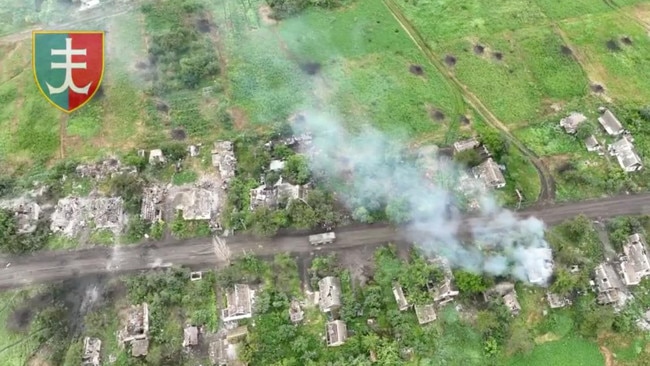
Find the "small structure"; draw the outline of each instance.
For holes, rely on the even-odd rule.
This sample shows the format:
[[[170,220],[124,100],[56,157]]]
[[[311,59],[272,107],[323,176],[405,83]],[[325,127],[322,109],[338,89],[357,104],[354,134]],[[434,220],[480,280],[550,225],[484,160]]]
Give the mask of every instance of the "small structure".
[[[488,158],[487,160],[473,169],[473,173],[476,179],[480,179],[489,187],[493,188],[498,189],[505,187],[506,183],[505,178],[499,166],[492,158]]]
[[[410,306],[403,292],[403,290],[402,286],[396,283],[392,288],[393,293],[399,309],[400,311],[404,311],[408,309]]]
[[[623,133],[624,129],[620,122],[612,112],[607,108],[602,115],[597,119],[601,125],[609,135],[613,136],[617,136]]]
[[[284,169],[284,167],[286,162],[283,160],[272,160],[270,163],[270,165],[269,170],[274,171],[279,171],[283,169]]]
[[[347,337],[347,328],[345,322],[338,320],[334,320],[326,324],[326,335],[327,345],[331,347],[339,346],[344,344]]]
[[[552,251],[550,248],[543,248],[530,248],[531,255],[526,259],[526,274],[530,283],[532,284],[541,285],[547,282],[547,280],[552,276],[554,265]]]
[[[645,240],[641,234],[636,233],[628,237],[628,242],[623,246],[624,256],[621,257],[621,275],[625,285],[630,286],[638,285],[644,277],[650,275],[650,262],[646,250],[646,245]]]
[[[155,149],[150,151],[149,156],[149,160],[148,160],[150,164],[162,163],[166,163],[166,159],[161,149]]]
[[[612,265],[608,263],[603,263],[595,268],[595,285],[598,292],[597,301],[603,305],[622,302],[623,298],[623,284]]]
[[[231,291],[226,292],[226,307],[222,311],[222,320],[225,322],[229,322],[252,317],[252,305],[254,298],[254,292],[247,284],[235,284]]]
[[[571,112],[570,115],[560,120],[560,126],[563,127],[568,134],[575,134],[579,125],[587,120],[587,117],[580,113],[575,112]]]
[[[320,280],[318,284],[319,288],[319,301],[318,299],[320,310],[323,312],[328,313],[339,309],[341,305],[341,289],[340,280],[335,277],[329,276]]]
[[[512,291],[504,295],[503,298],[504,305],[508,308],[512,315],[518,315],[521,310],[521,307],[518,301],[517,295],[515,290]]]
[[[265,183],[255,188],[251,189],[249,193],[250,197],[250,209],[254,210],[259,207],[267,207],[273,209],[277,208],[282,199],[286,199],[288,204],[290,204],[292,200],[305,199],[309,189],[309,185],[294,185],[284,181],[281,176],[280,179],[272,186],[270,186]]]
[[[546,297],[550,307],[553,309],[560,308],[570,305],[571,305],[571,301],[567,298],[558,294],[547,292]]]
[[[212,159],[212,164],[218,171],[222,180],[226,186],[235,175],[236,164],[237,162],[234,152],[234,144],[230,141],[218,141],[214,143],[211,153]]]
[[[209,344],[209,357],[213,366],[237,366],[244,365],[238,359],[238,345],[230,343],[224,339],[219,339]]]
[[[119,160],[115,158],[109,158],[95,164],[84,164],[78,165],[75,169],[75,171],[80,177],[100,180],[108,178],[112,178],[118,175],[126,174],[127,175],[132,175],[137,174],[137,168],[134,166],[123,166]]]
[[[436,316],[435,308],[433,304],[427,304],[425,305],[415,305],[414,307],[417,319],[420,325],[428,324],[428,323],[432,322],[437,319],[437,314]]]
[[[453,151],[454,155],[461,152],[468,150],[474,149],[480,146],[480,142],[475,138],[474,137],[469,139],[458,141],[453,144]]]
[[[459,295],[459,291],[453,286],[453,273],[449,262],[445,257],[437,256],[429,260],[431,264],[441,269],[443,273],[444,277],[441,282],[434,285],[428,285],[429,290],[432,294],[434,302],[441,306],[453,301],[454,298]]]
[[[59,200],[51,217],[50,229],[54,232],[61,232],[67,236],[74,236],[82,229],[87,227],[92,223],[94,229],[107,229],[117,232],[121,231],[125,222],[123,200],[121,197],[79,197],[69,196]]]
[[[230,329],[226,331],[226,340],[230,343],[234,343],[244,339],[248,334],[248,330],[247,326],[240,326],[233,329]]]
[[[600,155],[604,155],[603,147],[602,146],[598,141],[594,135],[590,135],[592,136],[587,137],[584,141],[587,151],[592,152],[597,152],[599,156]]]
[[[290,304],[289,312],[289,316],[292,323],[296,324],[302,321],[304,317],[304,313],[302,309],[301,308],[300,303],[295,299],[293,299]]]
[[[201,280],[202,278],[202,273],[201,271],[197,271],[195,272],[191,272],[190,275],[190,280],[193,281]]]
[[[620,166],[624,171],[629,172],[640,171],[643,167],[643,163],[636,151],[630,139],[626,135],[619,140],[609,146],[608,149],[611,155],[616,157]]]
[[[190,157],[194,157],[198,156],[200,152],[199,147],[200,146],[194,145],[190,145],[188,148],[188,150]]]
[[[84,346],[82,358],[82,366],[99,366],[100,362],[101,340],[96,338],[84,337]]]
[[[6,209],[14,212],[17,223],[17,234],[23,234],[31,233],[36,230],[41,211],[41,207],[35,202],[24,197],[10,200],[0,201],[0,208]]]
[[[198,340],[199,338],[199,334],[200,332],[198,327],[194,326],[189,326],[185,328],[184,329],[184,337],[182,345],[184,347],[190,347],[197,346],[199,342]]]
[[[122,347],[126,344],[131,343],[131,352],[134,357],[147,355],[148,347],[149,315],[147,302],[142,304],[137,306],[131,306],[128,313],[125,327],[118,332],[118,342]]]
[[[326,244],[330,244],[334,242],[336,238],[335,232],[327,232],[325,233],[316,234],[308,236],[309,242],[310,244],[314,246]]]
[[[166,188],[157,185],[153,185],[144,188],[142,196],[142,200],[140,216],[143,220],[150,222],[157,222],[163,219],[164,202],[167,192]]]
[[[100,0],[81,0],[81,4],[78,10],[80,11],[84,11],[92,9],[100,6]]]

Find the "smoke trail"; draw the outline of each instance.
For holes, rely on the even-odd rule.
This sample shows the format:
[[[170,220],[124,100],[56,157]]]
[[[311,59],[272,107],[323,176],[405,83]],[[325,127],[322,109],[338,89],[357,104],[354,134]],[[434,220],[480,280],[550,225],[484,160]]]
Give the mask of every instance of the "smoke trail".
[[[520,220],[511,212],[500,207],[488,192],[469,188],[481,186],[475,179],[467,176],[461,168],[452,161],[437,154],[434,148],[421,149],[415,159],[404,155],[405,145],[393,137],[389,137],[370,127],[362,127],[355,133],[347,131],[336,116],[311,110],[300,113],[304,116],[292,125],[296,133],[311,133],[313,140],[307,153],[313,170],[333,179],[343,181],[346,188],[342,195],[345,202],[353,213],[364,209],[377,210],[387,207],[398,207],[398,210],[386,209],[387,217],[395,220],[406,211],[409,217],[408,232],[412,233],[411,239],[429,253],[446,257],[452,266],[474,272],[495,275],[511,275],[520,280],[542,285],[546,284],[552,272],[549,262],[553,259],[548,245],[544,239],[544,224],[535,218]],[[474,220],[471,229],[475,240],[473,244],[463,243],[459,238],[459,227],[463,222],[462,215],[456,207],[463,193],[480,202],[479,220]]]

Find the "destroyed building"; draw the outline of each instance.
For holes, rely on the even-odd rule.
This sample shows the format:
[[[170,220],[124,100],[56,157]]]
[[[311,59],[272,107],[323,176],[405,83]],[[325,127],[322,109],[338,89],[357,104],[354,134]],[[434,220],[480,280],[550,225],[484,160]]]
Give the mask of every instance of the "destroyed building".
[[[271,171],[280,171],[285,168],[286,161],[282,160],[273,160],[270,162],[269,169]]]
[[[508,309],[511,313],[513,315],[518,315],[521,310],[521,306],[518,301],[518,297],[517,296],[516,291],[513,290],[503,296],[503,300],[504,304]]]
[[[647,253],[645,239],[641,234],[636,233],[629,236],[627,242],[623,247],[624,254],[621,258],[621,262],[620,264],[621,270],[620,272],[624,283],[628,286],[638,285],[644,277],[650,276],[650,262]]]
[[[248,285],[242,284],[235,284],[232,289],[226,292],[226,305],[222,310],[222,320],[225,322],[229,322],[252,317],[252,305],[254,298],[254,292]]]
[[[121,232],[124,225],[125,217],[122,197],[78,197],[70,196],[59,200],[51,217],[51,230],[54,232],[61,232],[65,235],[70,236],[74,236],[82,229],[92,226],[97,229],[109,229],[115,232]]]
[[[587,120],[587,117],[580,113],[575,112],[571,112],[570,115],[560,120],[560,126],[565,129],[566,133],[571,134],[575,134],[577,131],[579,125]]]
[[[643,167],[643,162],[637,153],[636,150],[629,137],[623,136],[622,138],[614,143],[609,145],[608,149],[611,155],[616,157],[619,164],[624,171],[629,172],[640,171]]]
[[[0,208],[2,208],[13,212],[17,222],[17,233],[22,234],[34,232],[36,230],[41,213],[41,206],[35,202],[24,197],[21,197],[16,199],[0,201]]]
[[[416,316],[420,325],[428,324],[428,323],[432,322],[437,319],[437,316],[435,310],[434,304],[428,304],[424,305],[415,305],[414,307]]]
[[[341,307],[341,287],[340,280],[336,277],[329,276],[320,280],[318,284],[319,290],[319,295],[318,299],[320,308],[322,312],[328,313],[337,310]]]
[[[453,144],[453,151],[454,155],[464,151],[471,150],[477,148],[480,144],[480,142],[475,138],[469,138],[471,139],[462,140],[458,141]]]
[[[331,347],[339,346],[344,344],[347,337],[347,330],[346,323],[340,320],[334,320],[326,324],[326,335],[327,345]]]
[[[472,171],[476,179],[482,180],[487,186],[492,188],[499,189],[505,187],[506,181],[504,176],[499,166],[492,158],[488,158],[486,161],[476,167],[473,168]]]
[[[209,344],[209,357],[212,365],[217,366],[240,366],[244,365],[238,358],[239,345],[230,343],[224,339],[221,339],[214,341]]]
[[[184,336],[182,346],[185,347],[193,347],[198,345],[199,341],[199,337],[200,331],[198,327],[194,326],[189,326],[185,328],[184,329]]]
[[[428,285],[429,290],[432,294],[434,302],[438,303],[441,306],[450,302],[460,294],[453,284],[453,273],[449,261],[445,258],[441,256],[437,256],[430,259],[429,262],[441,270],[443,274],[443,279],[437,283]]]
[[[294,200],[305,199],[309,189],[309,185],[294,185],[284,181],[282,177],[271,187],[267,184],[263,184],[256,188],[251,189],[249,193],[250,197],[250,209],[254,210],[259,207],[267,207],[273,209],[277,208],[280,202],[286,199],[288,204]]]
[[[552,260],[552,250],[549,248],[530,248],[531,255],[530,255],[528,260],[530,265],[527,265],[525,269],[529,282],[533,284],[540,285],[544,284],[553,272],[554,264]]]
[[[597,152],[599,156],[600,155],[604,155],[603,147],[598,141],[594,135],[591,135],[584,140],[584,141],[587,151],[592,152]]]
[[[132,305],[128,312],[125,327],[118,332],[118,342],[122,348],[126,344],[131,344],[131,352],[134,357],[143,356],[147,355],[149,341],[148,337],[149,327],[149,312],[147,303],[143,303],[140,305]]]
[[[558,294],[547,292],[546,294],[546,298],[549,304],[549,305],[552,309],[561,308],[566,306],[571,305],[571,301],[567,298]]]
[[[101,340],[96,338],[86,337],[84,339],[84,345],[82,357],[82,366],[99,366],[100,364]]]
[[[500,299],[512,315],[518,315],[521,309],[517,296],[514,284],[507,282],[503,282],[496,285],[492,288],[484,292],[484,298],[486,302],[493,301],[497,299]]]
[[[173,198],[173,207],[177,210],[181,210],[183,219],[186,220],[210,220],[216,205],[214,194],[209,190],[197,187],[193,187],[183,191],[178,192]]]
[[[157,185],[153,185],[144,188],[142,198],[141,212],[140,215],[143,220],[150,222],[156,222],[163,219],[164,206],[164,202],[167,192],[166,188]]]
[[[230,141],[218,141],[214,143],[211,153],[213,167],[217,169],[225,186],[235,175],[237,161],[234,152],[234,144]]]
[[[392,288],[393,293],[399,309],[400,311],[404,311],[408,309],[410,306],[404,294],[402,286],[396,283]]]
[[[598,303],[605,305],[615,303],[619,304],[625,301],[625,295],[623,283],[617,274],[613,266],[608,263],[602,263],[596,267],[594,272],[595,282],[594,284],[598,293],[597,299]]]
[[[150,151],[148,160],[150,164],[165,163],[166,159],[161,149],[155,149]]]
[[[110,158],[94,164],[86,164],[78,165],[75,170],[78,175],[83,178],[89,178],[99,180],[110,178],[123,174],[132,175],[137,174],[137,168],[133,166],[123,166],[119,160],[115,158]]]
[[[623,133],[624,129],[621,123],[611,111],[607,109],[598,119],[598,120],[601,125],[609,135],[613,136],[617,136]]]
[[[304,317],[304,312],[301,308],[299,301],[293,299],[290,304],[289,313],[290,319],[293,324],[298,323],[302,321]]]

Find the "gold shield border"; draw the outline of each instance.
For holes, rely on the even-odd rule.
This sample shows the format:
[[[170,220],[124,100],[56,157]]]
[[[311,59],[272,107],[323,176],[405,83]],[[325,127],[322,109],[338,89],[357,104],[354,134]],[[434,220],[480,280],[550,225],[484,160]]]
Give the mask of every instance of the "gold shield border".
[[[48,102],[62,112],[69,114],[79,109],[88,103],[92,99],[99,89],[102,83],[105,70],[105,65],[106,61],[105,54],[105,31],[73,31],[51,30],[52,31],[44,30],[34,30],[32,33],[32,72],[35,83],[39,91]],[[65,110],[51,100],[44,91],[38,81],[35,68],[35,34],[102,34],[102,69],[97,87],[93,93],[85,101],[75,108],[71,110]]]

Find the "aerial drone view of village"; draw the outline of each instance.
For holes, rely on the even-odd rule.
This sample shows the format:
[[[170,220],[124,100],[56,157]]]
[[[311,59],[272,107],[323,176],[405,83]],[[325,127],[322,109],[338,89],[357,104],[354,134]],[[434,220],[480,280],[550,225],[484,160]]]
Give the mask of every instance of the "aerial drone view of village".
[[[0,0],[0,366],[127,366],[320,365],[650,366],[650,189],[650,1],[644,0],[139,0]]]

